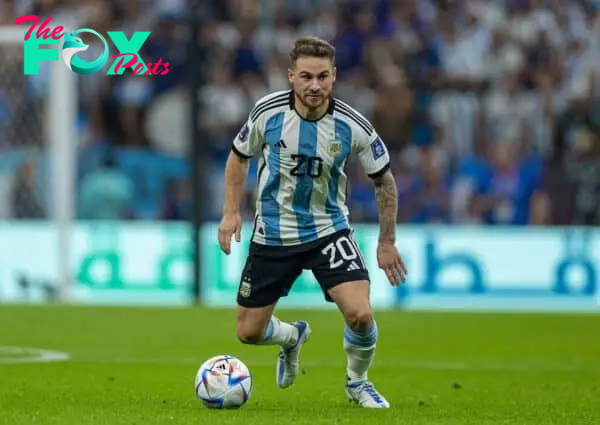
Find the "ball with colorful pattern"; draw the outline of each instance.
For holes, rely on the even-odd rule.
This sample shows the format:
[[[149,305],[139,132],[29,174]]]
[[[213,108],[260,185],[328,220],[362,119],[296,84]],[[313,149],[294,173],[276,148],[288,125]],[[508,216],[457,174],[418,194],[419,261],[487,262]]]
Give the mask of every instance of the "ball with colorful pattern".
[[[200,367],[197,372],[195,380],[195,388],[197,397],[206,407],[214,409],[229,409],[242,407],[248,400],[251,394],[252,388],[252,376],[247,366],[240,360],[234,356],[226,355],[219,355],[206,360]]]

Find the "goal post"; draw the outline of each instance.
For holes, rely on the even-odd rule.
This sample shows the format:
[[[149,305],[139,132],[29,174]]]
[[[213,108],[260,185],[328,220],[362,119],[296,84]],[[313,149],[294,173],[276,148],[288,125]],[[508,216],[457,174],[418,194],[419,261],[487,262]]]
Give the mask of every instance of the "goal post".
[[[33,144],[37,157],[46,157],[48,174],[37,173],[43,187],[39,187],[45,201],[46,216],[51,220],[56,242],[55,250],[47,253],[56,261],[57,294],[62,302],[68,302],[72,278],[70,269],[72,228],[76,215],[77,116],[78,95],[77,88],[77,75],[68,69],[61,60],[46,63],[49,69],[40,69],[40,73],[50,73],[41,77],[45,80],[46,90],[39,100],[42,104],[38,116],[30,116],[26,113],[20,113],[18,119],[9,115],[8,119],[18,120],[11,123],[12,134],[0,134],[0,152],[31,152],[32,138],[41,138]],[[4,88],[6,105],[14,111],[25,102],[26,91],[9,89],[20,84],[27,88],[28,79],[23,74],[23,46],[25,29],[20,26],[0,26],[0,90]],[[15,215],[8,212],[2,219],[12,220]],[[50,48],[62,48],[62,39],[60,44],[54,45]],[[20,69],[16,68],[15,61],[19,64]],[[30,133],[32,137],[22,137]],[[11,199],[2,199],[2,203]],[[2,241],[4,245],[11,241]]]

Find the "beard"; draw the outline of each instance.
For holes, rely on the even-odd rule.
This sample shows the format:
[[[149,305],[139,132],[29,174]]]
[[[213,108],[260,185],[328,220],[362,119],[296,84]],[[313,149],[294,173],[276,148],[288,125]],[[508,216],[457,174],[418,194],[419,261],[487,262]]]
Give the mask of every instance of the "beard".
[[[323,92],[319,92],[318,94],[308,93],[304,92],[298,96],[298,97],[306,108],[313,110],[320,108],[324,104],[328,101],[329,95]]]

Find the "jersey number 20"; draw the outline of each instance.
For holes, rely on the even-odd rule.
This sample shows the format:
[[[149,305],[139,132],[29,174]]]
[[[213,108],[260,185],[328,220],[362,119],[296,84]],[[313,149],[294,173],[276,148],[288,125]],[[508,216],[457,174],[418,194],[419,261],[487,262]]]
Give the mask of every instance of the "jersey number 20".
[[[312,178],[317,178],[321,176],[323,169],[323,160],[319,157],[313,156],[309,156],[302,154],[292,154],[292,159],[296,160],[297,162],[296,166],[290,171],[293,176],[299,177],[308,175]]]

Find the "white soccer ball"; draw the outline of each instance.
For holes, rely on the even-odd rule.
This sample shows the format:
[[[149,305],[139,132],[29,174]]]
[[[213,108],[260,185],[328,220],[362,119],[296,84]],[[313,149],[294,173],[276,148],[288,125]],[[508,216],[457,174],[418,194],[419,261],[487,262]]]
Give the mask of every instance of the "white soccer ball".
[[[219,409],[238,408],[244,405],[249,399],[252,389],[252,379],[251,374],[248,368],[241,360],[229,355],[221,355],[210,358],[201,365],[196,375],[195,382],[196,395],[203,403],[207,408]]]

